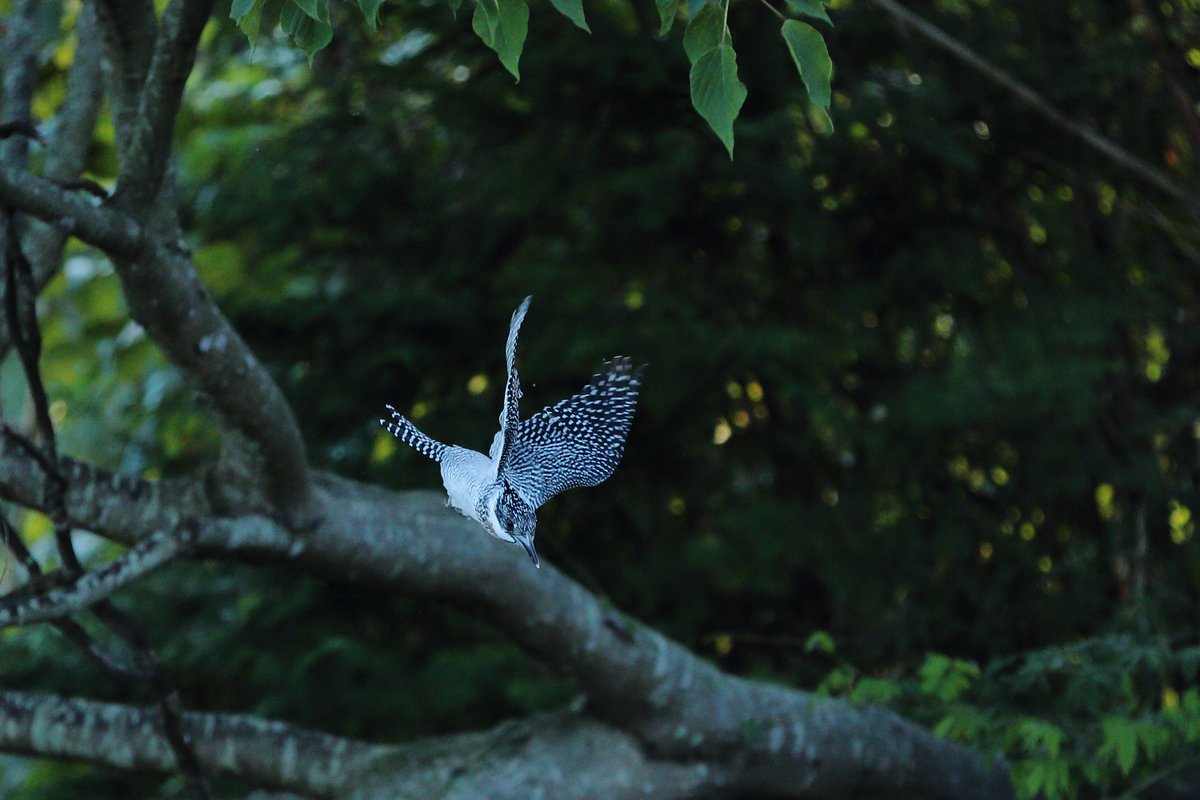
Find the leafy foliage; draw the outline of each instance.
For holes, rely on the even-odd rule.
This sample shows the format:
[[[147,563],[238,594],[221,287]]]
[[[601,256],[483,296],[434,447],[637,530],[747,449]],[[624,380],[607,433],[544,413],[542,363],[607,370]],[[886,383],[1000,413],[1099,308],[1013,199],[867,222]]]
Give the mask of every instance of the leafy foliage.
[[[690,83],[692,105],[722,141],[732,159],[734,139],[733,125],[747,96],[747,89],[738,78],[735,53],[726,22],[731,0],[706,0],[685,5],[692,14],[687,31],[697,31],[690,37],[685,32],[684,47],[692,66]],[[502,65],[519,81],[519,63],[528,30],[529,10],[525,0],[475,0],[472,28],[481,41],[496,53]],[[808,24],[786,19],[782,34],[823,122],[823,131],[831,131],[833,126],[829,118],[829,87],[832,65],[823,36]],[[282,31],[312,61],[314,54],[330,44],[333,34],[329,13],[329,0],[284,0],[278,20]],[[254,46],[259,38],[263,10],[270,0],[233,0],[230,16]],[[585,17],[582,0],[551,0],[552,6],[586,33],[592,33]],[[792,13],[832,23],[821,0],[785,0]],[[678,0],[654,0],[661,22],[659,36],[667,36],[681,7]],[[378,28],[379,10],[385,0],[358,0],[358,4],[372,31]],[[447,0],[450,10],[456,14],[463,0]]]
[[[984,670],[970,661],[930,653],[913,675],[870,677],[842,662],[822,680],[822,691],[846,696],[853,701],[887,705],[929,722],[937,735],[976,746],[985,752],[1002,753],[1011,763],[1019,797],[1055,800],[1092,796],[1141,796],[1152,789],[1161,796],[1183,796],[1171,787],[1182,780],[1200,757],[1200,691],[1194,686],[1200,647],[1172,648],[1162,641],[1140,641],[1127,637],[1107,637],[1046,649],[995,662]],[[1182,694],[1175,687],[1190,685]]]

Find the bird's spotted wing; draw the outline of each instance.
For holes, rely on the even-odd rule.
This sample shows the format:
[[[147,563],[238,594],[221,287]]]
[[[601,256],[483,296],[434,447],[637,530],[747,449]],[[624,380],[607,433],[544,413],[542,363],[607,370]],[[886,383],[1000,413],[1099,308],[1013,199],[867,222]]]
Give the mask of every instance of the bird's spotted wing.
[[[440,462],[448,448],[445,444],[435,441],[417,429],[414,425],[391,406],[387,404],[386,408],[390,411],[391,421],[380,419],[380,423],[386,430],[412,447],[422,454],[436,461]]]
[[[511,432],[516,430],[519,422],[518,404],[521,394],[518,373],[515,367],[515,354],[519,330],[531,302],[531,297],[526,297],[512,315],[505,351],[507,375],[502,407],[499,419],[500,425],[499,435],[492,445],[492,451],[489,455],[503,465],[506,459],[512,438]]]
[[[555,495],[569,488],[598,485],[612,474],[623,454],[624,444],[633,419],[640,382],[641,368],[635,370],[628,358],[617,358],[607,364],[581,392],[552,406],[521,422],[509,446],[508,456],[499,473],[535,509]]]

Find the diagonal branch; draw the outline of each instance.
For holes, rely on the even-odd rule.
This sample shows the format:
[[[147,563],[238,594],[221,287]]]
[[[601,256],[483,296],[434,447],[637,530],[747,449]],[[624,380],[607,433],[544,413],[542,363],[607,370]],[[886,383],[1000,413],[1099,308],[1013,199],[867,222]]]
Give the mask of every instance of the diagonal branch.
[[[974,70],[1002,87],[1049,122],[1074,136],[1096,151],[1150,185],[1171,197],[1184,203],[1193,215],[1200,215],[1200,197],[1157,168],[1126,150],[1091,127],[1075,120],[1045,100],[1042,96],[941,29],[906,8],[895,0],[868,0],[873,4],[892,17],[948,52]]]
[[[439,496],[424,492],[396,493],[321,473],[314,476],[321,523],[299,538],[268,517],[197,518],[199,554],[219,558],[252,551],[257,559],[278,562],[330,579],[448,601],[492,622],[528,653],[575,683],[606,723],[632,734],[653,752],[679,761],[700,760],[724,770],[726,786],[754,795],[801,797],[846,794],[851,787],[867,796],[1002,799],[1013,797],[1005,764],[936,737],[890,712],[727,675],[678,644],[618,612],[547,564],[539,572],[514,558],[510,548],[483,535],[474,524],[446,510]],[[68,499],[68,511],[76,522],[119,541],[135,542],[157,531],[141,521],[161,521],[154,491],[140,490],[148,505],[130,495],[122,502],[104,500],[106,479],[97,478]],[[38,500],[38,482],[17,478],[22,466],[19,454],[0,440],[0,495],[24,503]],[[79,474],[100,474],[78,465]]]
[[[197,551],[208,557],[228,557],[251,549],[258,559],[284,563],[320,577],[448,601],[492,622],[527,652],[576,684],[605,723],[631,734],[652,752],[678,761],[699,760],[724,770],[726,786],[755,796],[801,797],[846,794],[850,786],[870,797],[1012,798],[1012,787],[1004,764],[935,737],[892,713],[728,675],[678,644],[618,612],[547,564],[538,572],[514,558],[510,548],[483,535],[475,525],[447,511],[439,496],[424,492],[396,493],[319,473],[316,478],[318,508],[323,521],[299,539],[268,518],[257,516],[196,520],[201,533]],[[97,531],[121,541],[136,541],[153,532],[138,527],[137,500],[130,509],[104,518],[113,527]],[[0,457],[0,495],[36,495],[35,488],[5,478],[7,457]]]
[[[87,573],[67,587],[43,593],[19,595],[8,599],[0,598],[0,628],[47,622],[83,611],[109,596],[117,590],[154,570],[188,550],[195,540],[197,532],[186,525],[176,530],[160,532],[140,542],[123,555],[102,567]]]

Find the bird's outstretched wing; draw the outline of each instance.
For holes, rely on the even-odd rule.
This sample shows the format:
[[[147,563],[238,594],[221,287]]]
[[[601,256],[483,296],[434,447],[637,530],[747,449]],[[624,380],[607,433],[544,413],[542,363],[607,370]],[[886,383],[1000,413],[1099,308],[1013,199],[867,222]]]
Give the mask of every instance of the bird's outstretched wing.
[[[422,454],[438,462],[442,460],[448,446],[432,439],[420,431],[408,420],[390,405],[385,405],[391,415],[391,421],[380,419],[380,423],[386,430],[412,447]]]
[[[524,500],[536,509],[561,491],[576,487],[597,485],[607,479],[614,471],[623,454],[624,446],[634,415],[642,368],[633,369],[629,358],[619,357],[608,363],[581,392],[544,410],[520,423],[508,446],[508,453],[499,470],[500,477],[505,478]]]
[[[505,349],[507,376],[499,422],[500,430],[492,445],[489,455],[503,465],[506,460],[512,437],[511,433],[516,430],[519,423],[518,404],[521,394],[518,373],[515,367],[515,353],[519,330],[531,302],[531,296],[527,296],[513,313]]]

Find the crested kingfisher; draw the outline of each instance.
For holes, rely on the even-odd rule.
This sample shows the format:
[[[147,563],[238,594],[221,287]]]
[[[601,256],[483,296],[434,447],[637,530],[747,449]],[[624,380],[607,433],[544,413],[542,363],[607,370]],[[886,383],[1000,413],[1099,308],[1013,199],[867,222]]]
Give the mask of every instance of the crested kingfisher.
[[[506,346],[507,377],[498,428],[488,454],[431,440],[389,404],[390,419],[379,420],[385,429],[422,454],[438,462],[450,507],[479,522],[492,537],[521,545],[536,567],[541,565],[534,545],[536,509],[560,492],[574,487],[599,485],[612,474],[623,454],[624,444],[634,416],[642,368],[633,368],[628,357],[615,357],[580,392],[521,421],[517,404],[522,395],[514,360],[518,333],[532,298],[527,296],[512,315]]]

